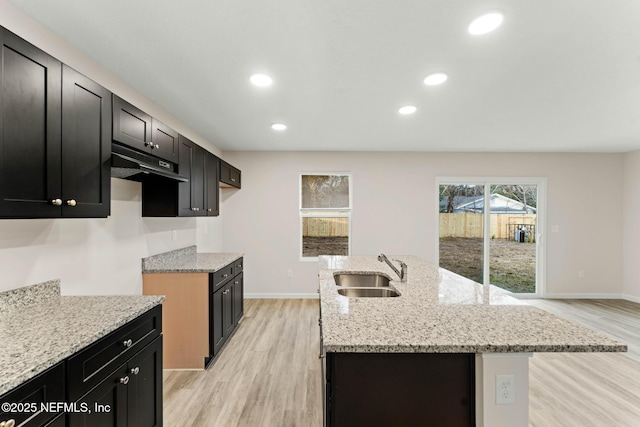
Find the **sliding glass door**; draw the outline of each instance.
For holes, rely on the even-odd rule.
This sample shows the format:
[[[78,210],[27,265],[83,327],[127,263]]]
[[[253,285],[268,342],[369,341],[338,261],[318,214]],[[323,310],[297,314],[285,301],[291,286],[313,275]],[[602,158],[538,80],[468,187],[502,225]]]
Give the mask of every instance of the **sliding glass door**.
[[[439,231],[438,254],[440,266],[482,284],[493,285],[522,296],[541,296],[543,287],[542,234],[545,183],[544,179],[519,178],[467,179],[440,178],[438,182],[439,203],[438,226]]]

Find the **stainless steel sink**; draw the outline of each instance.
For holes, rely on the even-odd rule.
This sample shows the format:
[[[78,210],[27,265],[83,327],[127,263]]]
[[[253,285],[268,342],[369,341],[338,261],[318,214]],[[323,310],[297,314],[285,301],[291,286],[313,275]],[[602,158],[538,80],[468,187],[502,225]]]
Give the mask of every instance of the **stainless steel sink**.
[[[384,288],[342,288],[337,291],[341,295],[349,297],[396,297],[400,295],[392,289]]]
[[[389,287],[390,279],[384,275],[373,273],[366,273],[362,274],[354,273],[334,273],[334,279],[337,286],[348,287],[373,288]]]

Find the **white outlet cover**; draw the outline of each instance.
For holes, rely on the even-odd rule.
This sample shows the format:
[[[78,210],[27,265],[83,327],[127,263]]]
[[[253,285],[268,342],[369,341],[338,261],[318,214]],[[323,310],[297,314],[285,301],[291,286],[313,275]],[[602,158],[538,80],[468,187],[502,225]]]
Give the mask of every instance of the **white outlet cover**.
[[[496,375],[496,404],[500,405],[507,404],[511,404],[515,403],[515,379],[514,375]]]

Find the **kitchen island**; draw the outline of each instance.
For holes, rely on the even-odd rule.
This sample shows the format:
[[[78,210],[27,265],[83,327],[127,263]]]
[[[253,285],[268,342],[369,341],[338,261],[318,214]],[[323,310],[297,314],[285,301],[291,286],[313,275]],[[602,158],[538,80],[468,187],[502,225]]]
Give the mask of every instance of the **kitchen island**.
[[[447,425],[516,426],[528,424],[528,360],[534,352],[626,352],[626,345],[531,306],[496,287],[484,286],[436,266],[415,256],[394,256],[408,264],[408,280],[402,283],[392,269],[372,256],[358,257],[324,256],[319,258],[319,281],[321,324],[321,352],[326,358],[326,410],[328,425],[343,425],[361,404],[368,404],[368,410],[354,418],[362,421],[369,415],[381,426],[386,418],[397,421],[400,410],[408,424],[413,419],[407,412],[415,412],[416,419],[424,420],[430,417]],[[333,274],[343,272],[357,273],[376,272],[391,278],[390,287],[400,296],[383,298],[349,298],[339,294]],[[506,402],[502,400],[496,386],[498,380],[509,388]]]

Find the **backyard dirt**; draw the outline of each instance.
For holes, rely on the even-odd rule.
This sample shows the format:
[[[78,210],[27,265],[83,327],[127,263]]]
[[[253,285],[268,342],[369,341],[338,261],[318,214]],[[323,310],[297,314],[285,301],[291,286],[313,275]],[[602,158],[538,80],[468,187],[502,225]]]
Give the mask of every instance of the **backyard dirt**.
[[[348,255],[348,237],[311,237],[305,236],[303,239],[303,257],[313,257],[321,255]]]
[[[500,239],[492,239],[490,243],[490,283],[516,293],[530,293],[535,292],[535,261],[536,245],[532,243],[520,243],[512,240]],[[482,284],[482,239],[464,238],[440,238],[440,266]]]

